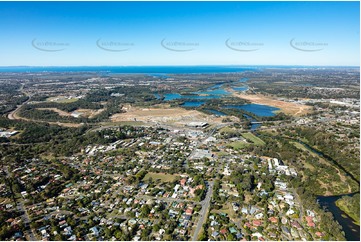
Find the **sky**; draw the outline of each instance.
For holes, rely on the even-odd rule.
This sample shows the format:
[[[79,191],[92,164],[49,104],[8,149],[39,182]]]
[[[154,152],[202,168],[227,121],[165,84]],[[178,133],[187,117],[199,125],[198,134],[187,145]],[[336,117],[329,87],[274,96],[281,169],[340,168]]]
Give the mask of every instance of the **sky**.
[[[297,65],[340,66],[360,66],[360,2],[0,2],[0,66],[119,66],[162,65]]]

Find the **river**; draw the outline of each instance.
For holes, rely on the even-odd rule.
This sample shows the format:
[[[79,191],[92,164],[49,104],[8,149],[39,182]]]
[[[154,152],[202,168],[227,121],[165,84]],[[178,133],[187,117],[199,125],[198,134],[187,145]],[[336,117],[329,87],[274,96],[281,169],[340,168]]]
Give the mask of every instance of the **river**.
[[[343,196],[341,195],[337,196],[318,196],[317,199],[318,203],[319,201],[320,206],[324,208],[332,213],[334,217],[342,227],[344,232],[345,232],[345,236],[348,241],[360,241],[360,226],[353,223],[353,221],[351,217],[350,217],[345,213],[338,207],[336,205],[336,201]],[[352,194],[346,194],[349,195],[354,195]]]
[[[360,226],[355,224],[354,223],[352,218],[345,213],[336,205],[336,201],[343,196],[351,196],[357,193],[352,193],[350,194],[341,195],[333,196],[317,196],[317,200],[322,208],[325,208],[332,213],[335,219],[342,227],[345,234],[346,239],[350,241],[360,241]],[[359,181],[343,167],[336,161],[327,155],[326,155],[307,144],[299,140],[295,139],[289,138],[290,139],[304,145],[307,149],[321,157],[332,162],[336,166],[346,173],[349,177],[360,185]]]

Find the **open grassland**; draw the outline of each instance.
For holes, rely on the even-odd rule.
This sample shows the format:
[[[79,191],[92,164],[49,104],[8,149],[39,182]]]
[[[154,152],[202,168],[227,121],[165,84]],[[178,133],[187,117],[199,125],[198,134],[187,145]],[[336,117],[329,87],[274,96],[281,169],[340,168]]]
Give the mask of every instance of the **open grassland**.
[[[175,175],[164,173],[160,173],[148,172],[143,179],[145,181],[149,180],[149,178],[152,178],[154,182],[155,181],[159,179],[160,180],[163,182],[172,182],[176,180],[177,178],[177,176]]]
[[[77,98],[68,98],[60,96],[56,97],[50,97],[45,100],[49,102],[64,103],[70,103],[75,102],[79,99]]]
[[[359,214],[355,214],[354,212],[350,211],[349,207],[346,204],[344,200],[340,199],[336,201],[336,205],[344,212],[354,220],[353,222],[358,225],[360,225],[360,219]]]
[[[234,149],[241,149],[246,147],[250,145],[250,144],[244,141],[236,141],[229,144],[229,146],[230,146]]]
[[[256,145],[265,145],[265,142],[259,138],[257,137],[253,134],[249,132],[247,133],[243,133],[242,135],[245,139],[249,140]]]

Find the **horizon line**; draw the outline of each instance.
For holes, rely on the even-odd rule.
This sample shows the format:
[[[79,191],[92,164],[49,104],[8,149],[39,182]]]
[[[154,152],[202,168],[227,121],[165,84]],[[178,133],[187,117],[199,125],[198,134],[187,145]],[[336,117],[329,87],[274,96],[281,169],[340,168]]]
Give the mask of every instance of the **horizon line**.
[[[266,66],[276,66],[274,67],[280,66],[280,67],[284,66],[301,67],[356,67],[360,68],[360,65],[306,65],[308,64],[303,65],[299,64],[300,65],[275,64],[240,64],[242,65],[234,64],[227,65],[219,64],[214,64],[210,65],[204,64],[197,64],[195,65],[48,65],[18,65],[0,66],[0,68],[12,68],[23,67],[21,68],[27,67],[31,68],[32,67],[41,67],[45,68],[52,67],[242,67],[261,66],[259,67]]]

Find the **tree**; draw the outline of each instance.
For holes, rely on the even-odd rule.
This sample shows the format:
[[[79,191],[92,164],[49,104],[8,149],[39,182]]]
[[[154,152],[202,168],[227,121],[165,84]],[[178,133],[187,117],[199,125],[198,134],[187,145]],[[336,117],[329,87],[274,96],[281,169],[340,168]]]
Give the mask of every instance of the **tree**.
[[[231,233],[230,232],[227,236],[227,240],[230,241],[235,241],[236,239],[236,237]]]

